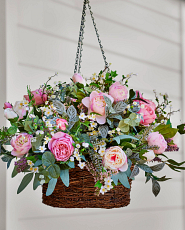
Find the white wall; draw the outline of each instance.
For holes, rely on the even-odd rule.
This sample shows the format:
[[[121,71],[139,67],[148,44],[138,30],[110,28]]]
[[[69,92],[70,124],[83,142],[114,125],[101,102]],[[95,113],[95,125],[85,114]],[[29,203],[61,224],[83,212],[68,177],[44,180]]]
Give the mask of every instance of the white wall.
[[[3,117],[3,108],[2,110],[5,100],[6,102],[6,33],[5,14],[5,0],[1,0],[0,3],[0,118],[1,116],[0,123],[0,127],[5,126],[5,120]],[[6,166],[0,159],[0,183],[1,187],[0,192],[0,229],[5,230],[6,226]]]
[[[170,97],[173,101],[174,109],[179,109],[182,104],[182,69],[181,2],[176,0],[92,0],[91,3],[97,25],[108,62],[112,63],[112,70],[116,69],[120,75],[132,72],[140,74],[130,80],[130,87],[141,90],[147,98],[153,98],[152,90],[155,89],[159,92],[168,92]],[[33,90],[48,79],[47,78],[56,72],[60,73],[56,80],[69,80],[73,73],[80,23],[82,6],[82,0],[7,0],[7,77],[7,101],[22,100],[22,95],[26,93],[26,85],[30,85]],[[12,168],[8,171],[7,188],[7,230],[20,230],[60,228],[64,230],[81,229],[102,229],[123,228],[129,230],[136,228],[144,230],[150,228],[150,230],[156,229],[181,230],[185,228],[183,220],[184,210],[184,179],[183,174],[174,173],[167,168],[162,172],[170,177],[174,179],[163,183],[161,192],[157,198],[152,195],[150,183],[144,185],[144,175],[140,175],[133,183],[131,194],[131,204],[126,208],[111,210],[100,210],[96,209],[76,210],[56,209],[42,205],[41,200],[41,189],[33,193],[31,185],[22,194],[16,195],[16,190],[22,177],[10,178]],[[85,31],[84,48],[82,59],[82,73],[86,76],[103,69],[104,65],[89,15],[87,14]],[[179,161],[183,160],[183,148],[178,152],[167,154],[172,157]],[[180,119],[184,121],[181,112],[172,117],[174,125],[178,124]]]

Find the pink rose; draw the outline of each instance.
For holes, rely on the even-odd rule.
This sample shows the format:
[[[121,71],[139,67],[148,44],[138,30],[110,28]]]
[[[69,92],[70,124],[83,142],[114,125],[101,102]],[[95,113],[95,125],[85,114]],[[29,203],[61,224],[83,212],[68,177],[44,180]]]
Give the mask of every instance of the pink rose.
[[[18,113],[19,119],[22,119],[24,115],[25,117],[26,113],[26,112],[28,109],[29,108],[21,104],[23,103],[20,101],[16,101],[14,106],[13,107],[14,113],[15,111],[17,115]]]
[[[150,133],[147,139],[149,147],[150,146],[151,146],[155,145],[159,147],[159,149],[157,150],[153,150],[155,154],[162,154],[165,150],[167,147],[167,143],[162,135],[158,132],[152,132],[154,133]]]
[[[144,98],[141,93],[140,91],[136,91],[136,97],[138,98],[139,97],[145,101],[146,101],[146,103],[150,105],[150,107],[152,107],[154,111],[156,108],[156,107],[155,103],[149,100]],[[134,101],[142,102],[142,101],[138,100],[136,100]],[[143,103],[144,103],[144,102],[143,102]]]
[[[140,102],[140,106],[141,108],[138,113],[141,115],[142,115],[143,119],[143,121],[141,118],[140,124],[147,126],[148,125],[153,122],[156,118],[155,110],[153,106],[153,104],[148,103],[148,104],[144,102],[140,101],[139,104]]]
[[[61,130],[66,130],[66,125],[68,125],[68,122],[64,119],[58,119],[60,118],[56,119],[56,123]]]
[[[47,102],[47,95],[42,93],[44,92],[40,89],[38,89],[36,90],[31,92],[34,96],[35,101],[36,105],[40,105],[44,103],[46,100]],[[30,100],[28,95],[24,95],[24,98],[28,101],[30,102]]]
[[[126,86],[122,85],[118,82],[116,82],[112,84],[109,89],[109,95],[110,95],[114,98],[114,102],[123,101],[121,100],[127,99],[128,91]]]
[[[11,108],[12,108],[12,106],[9,102],[5,102],[4,105],[4,109]]]
[[[10,142],[13,148],[12,152],[10,153],[14,156],[18,157],[22,157],[26,154],[28,153],[29,149],[31,149],[32,145],[31,144],[31,139],[33,136],[26,133],[21,133],[18,135],[14,135],[16,136],[12,137],[11,142]]]
[[[106,103],[104,99],[103,95],[107,97],[113,102],[114,100],[111,96],[105,93],[99,93],[95,91],[93,91],[90,95],[90,97],[86,97],[83,99],[82,100],[83,105],[85,105],[88,109],[88,113],[94,112],[99,114],[101,115],[96,115],[96,121],[100,124],[104,124],[106,122],[106,118],[105,109]]]
[[[75,73],[72,78],[72,79],[74,83],[78,82],[82,84],[85,84],[85,80],[84,79],[79,73]]]
[[[56,132],[58,133],[55,133],[50,141],[49,140],[48,147],[51,151],[55,157],[57,161],[67,161],[73,153],[74,149],[73,144],[72,146],[73,141],[72,137],[69,135],[65,133],[61,132]]]
[[[117,170],[115,169],[122,171],[122,172],[127,171],[128,168],[127,157],[123,150],[118,146],[114,146],[107,149],[106,150],[104,156],[103,163],[104,167],[113,170]]]

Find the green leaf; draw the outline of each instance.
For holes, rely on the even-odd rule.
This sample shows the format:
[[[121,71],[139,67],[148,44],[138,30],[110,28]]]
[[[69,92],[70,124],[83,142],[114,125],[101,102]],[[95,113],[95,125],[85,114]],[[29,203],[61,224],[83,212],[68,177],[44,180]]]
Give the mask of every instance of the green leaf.
[[[130,188],[130,185],[128,181],[128,178],[125,172],[119,172],[118,177],[119,175],[119,180],[124,187],[129,188]]]
[[[129,132],[129,124],[126,124],[124,121],[124,119],[120,121],[118,127],[118,129],[119,127],[121,131],[126,133]]]
[[[74,161],[70,161],[67,163],[70,168],[75,168],[75,164]]]
[[[60,175],[60,167],[56,164],[52,164],[54,165],[50,165],[48,169],[49,175],[53,178],[58,178]]]
[[[130,177],[131,179],[138,175],[139,173],[139,168],[136,164],[134,167],[134,168],[131,173]]]
[[[70,186],[69,185],[69,169],[64,169],[66,170],[61,170],[60,173],[60,177],[66,187]]]
[[[173,165],[180,166],[185,163],[185,161],[184,161],[180,163],[179,163],[172,159],[170,159],[166,161]]]
[[[13,178],[18,174],[17,170],[18,166],[16,165],[15,165],[13,170],[12,173],[11,177]]]
[[[153,172],[151,168],[147,165],[143,164],[137,164],[138,167],[146,172],[151,173]]]
[[[185,124],[182,124],[177,126],[179,134],[180,133],[181,134],[185,134],[185,130],[184,127],[185,129]]]
[[[160,186],[158,182],[156,180],[152,179],[152,191],[155,196],[157,196],[159,194],[160,190]]]
[[[8,128],[8,132],[10,135],[14,135],[17,131],[17,127],[16,126],[12,126]]]
[[[102,186],[102,184],[99,179],[94,186],[95,187],[101,188]]]
[[[39,135],[41,134],[37,135],[36,137],[36,141],[34,142],[32,142],[32,150],[34,151],[38,150],[41,145],[42,145],[42,141],[44,137],[44,134]]]
[[[53,154],[50,152],[48,151],[44,153],[42,157],[42,161],[43,165],[45,165],[47,167],[55,163],[55,158]]]
[[[38,167],[38,166],[42,165],[42,160],[37,160],[34,165],[34,167]]]
[[[35,175],[33,185],[33,190],[36,190],[39,185],[40,185],[39,176],[40,174],[39,173],[35,173]]]
[[[120,144],[120,140],[125,139],[131,139],[138,140],[138,139],[132,136],[128,135],[119,135],[121,136],[114,137],[113,140],[114,140],[119,144]]]
[[[19,186],[18,191],[17,189],[17,194],[18,194],[23,191],[26,187],[31,181],[33,177],[33,174],[35,173],[29,173],[27,174],[26,174],[22,180],[20,185]]]
[[[153,171],[157,172],[158,171],[162,170],[164,168],[165,164],[166,163],[161,163],[150,167],[152,170]]]
[[[161,124],[157,126],[154,130],[154,132],[158,132],[157,131],[164,136],[165,139],[174,137],[178,130],[179,129],[171,128],[170,129],[170,124],[167,125]]]
[[[119,173],[117,174],[111,176],[111,177],[115,185],[118,185]]]
[[[32,132],[32,130],[33,132],[32,121],[25,121],[24,124],[24,129],[28,132]]]
[[[120,113],[124,111],[125,111],[126,107],[127,109],[127,104],[125,102],[121,101],[117,102],[117,103],[113,105],[113,107],[116,112],[116,113]]]
[[[48,186],[46,193],[46,196],[48,196],[52,194],[55,188],[57,181],[58,180],[53,178],[49,181]]]

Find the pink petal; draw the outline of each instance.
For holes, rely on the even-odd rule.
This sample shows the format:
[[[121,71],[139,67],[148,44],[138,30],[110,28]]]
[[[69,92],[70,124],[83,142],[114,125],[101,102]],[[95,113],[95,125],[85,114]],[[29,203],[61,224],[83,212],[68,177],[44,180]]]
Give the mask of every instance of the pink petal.
[[[90,107],[90,97],[86,97],[82,99],[82,103],[88,108]]]
[[[121,167],[118,169],[123,172],[127,171],[128,167],[128,163],[126,163]]]
[[[106,120],[106,115],[101,116],[97,115],[96,116],[96,121],[100,124],[105,124]]]
[[[63,132],[58,132],[54,134],[52,138],[53,139],[57,139],[65,136],[66,134]]]
[[[94,91],[90,94],[90,101],[93,101],[91,100],[99,95],[99,93],[98,92]]]

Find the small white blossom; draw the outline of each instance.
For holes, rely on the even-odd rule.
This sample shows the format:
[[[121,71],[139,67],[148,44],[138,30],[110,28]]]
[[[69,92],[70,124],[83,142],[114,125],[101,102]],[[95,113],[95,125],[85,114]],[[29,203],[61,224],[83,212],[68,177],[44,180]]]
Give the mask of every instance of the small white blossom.
[[[27,164],[31,167],[35,164],[30,160],[27,160]]]
[[[45,115],[48,116],[53,114],[53,112],[49,109],[48,108],[45,112]]]
[[[105,187],[107,190],[108,191],[114,187],[110,184],[105,184]]]
[[[120,132],[120,128],[116,128],[116,131],[119,132]]]
[[[41,180],[40,183],[42,186],[45,182],[45,180]]]
[[[133,102],[133,105],[137,105],[137,102]]]
[[[112,177],[106,177],[108,178],[104,178],[105,184],[107,184],[111,185],[111,182],[114,181],[110,178]]]
[[[39,178],[42,179],[44,178],[44,175],[39,175]]]
[[[97,123],[96,122],[92,122],[90,123],[91,127],[96,127],[97,125]]]
[[[80,144],[76,144],[76,148],[80,149],[78,148],[80,148]]]
[[[81,120],[85,120],[87,116],[86,117],[85,113],[80,113],[79,119],[80,117]]]
[[[44,134],[44,131],[42,130],[37,130],[36,133],[37,134],[35,135]]]
[[[50,121],[46,121],[46,126],[48,127],[52,127],[52,123],[51,125]]]
[[[72,155],[70,158],[71,163],[72,162],[74,162],[74,157]]]
[[[40,146],[39,149],[42,153],[46,150],[45,146]]]
[[[88,115],[88,119],[91,120],[95,121],[96,119],[96,118],[95,114],[90,114],[92,115]]]
[[[45,105],[48,105],[49,101],[45,101]]]
[[[51,132],[52,137],[55,133],[53,132]]]
[[[100,148],[101,149],[97,152],[101,155],[99,156],[103,156],[105,153],[105,148]]]
[[[106,187],[102,186],[101,185],[100,193],[104,195],[104,193],[108,192],[107,191]]]
[[[78,166],[82,169],[85,167],[85,162],[79,162]]]
[[[51,138],[47,136],[45,136],[44,140],[47,142],[49,142]]]
[[[89,146],[89,143],[82,143],[82,146],[86,148],[90,147]]]

